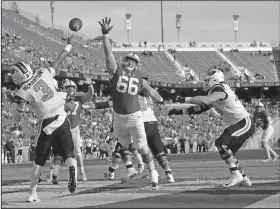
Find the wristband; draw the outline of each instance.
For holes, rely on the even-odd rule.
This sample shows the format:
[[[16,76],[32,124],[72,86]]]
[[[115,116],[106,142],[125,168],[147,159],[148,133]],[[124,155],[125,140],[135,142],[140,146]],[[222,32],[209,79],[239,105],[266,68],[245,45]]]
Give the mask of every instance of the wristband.
[[[67,44],[64,50],[68,52],[69,53],[72,47],[72,45],[71,44]]]
[[[192,97],[186,97],[185,99],[185,103],[190,103],[190,101]]]
[[[109,35],[107,34],[103,34],[103,37],[105,37],[109,38]]]

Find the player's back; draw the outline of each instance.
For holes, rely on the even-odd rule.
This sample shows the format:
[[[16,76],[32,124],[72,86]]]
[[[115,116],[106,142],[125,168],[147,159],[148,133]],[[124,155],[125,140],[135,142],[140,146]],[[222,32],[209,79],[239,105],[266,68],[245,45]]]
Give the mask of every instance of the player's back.
[[[112,79],[109,80],[110,87],[113,103],[113,108],[116,113],[121,114],[131,114],[140,111],[139,97],[138,93],[139,93],[143,86],[143,79],[136,76],[132,73],[122,70],[118,65],[118,67]]]
[[[32,79],[26,83],[22,85],[18,91],[17,90],[16,95],[26,100],[33,110],[36,116],[39,120],[49,118],[55,116],[59,114],[65,113],[64,108],[65,101],[66,97],[64,92],[57,92],[49,69],[45,68],[39,68],[35,73]]]
[[[223,116],[223,120],[226,126],[229,126],[235,124],[244,118],[250,115],[244,107],[236,95],[232,90],[227,84],[218,84],[216,85],[215,85],[211,88],[209,93],[217,91],[222,91],[226,93],[226,98],[223,100],[219,100],[213,103],[214,107],[217,111],[217,112]]]

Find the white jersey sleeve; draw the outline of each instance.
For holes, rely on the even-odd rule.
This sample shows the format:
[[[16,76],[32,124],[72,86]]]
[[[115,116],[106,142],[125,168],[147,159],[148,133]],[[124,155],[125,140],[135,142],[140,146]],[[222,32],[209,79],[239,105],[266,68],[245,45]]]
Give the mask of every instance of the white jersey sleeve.
[[[213,93],[214,92],[224,92],[226,96],[224,98],[213,103],[215,109],[222,117],[226,127],[230,126],[237,123],[238,122],[243,119],[247,116],[250,115],[246,110],[238,98],[233,90],[226,84],[218,84],[216,85],[215,85],[210,89],[209,94]]]
[[[141,118],[143,122],[148,122],[157,121],[157,120],[154,113],[153,108],[153,102],[151,98],[147,96],[140,96],[139,94],[139,99],[141,110]]]

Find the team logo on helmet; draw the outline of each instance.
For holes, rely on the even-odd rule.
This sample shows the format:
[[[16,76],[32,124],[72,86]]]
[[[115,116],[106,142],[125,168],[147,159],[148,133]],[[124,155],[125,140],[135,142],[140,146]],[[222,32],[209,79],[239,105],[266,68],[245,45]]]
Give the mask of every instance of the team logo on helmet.
[[[33,77],[33,72],[30,66],[27,64],[23,62],[18,62],[11,67],[12,71],[11,74],[12,80],[13,80],[15,84],[20,85],[25,82],[29,80]]]
[[[208,90],[214,85],[225,81],[223,72],[222,72],[219,70],[213,69],[211,70],[210,71],[206,73],[205,80],[206,84],[205,82],[204,90]]]

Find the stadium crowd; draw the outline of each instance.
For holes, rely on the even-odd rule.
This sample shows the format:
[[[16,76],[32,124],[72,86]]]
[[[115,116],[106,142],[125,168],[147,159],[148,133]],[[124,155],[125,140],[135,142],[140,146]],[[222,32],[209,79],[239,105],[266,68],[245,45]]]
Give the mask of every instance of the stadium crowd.
[[[222,127],[222,122],[218,117],[213,117],[207,112],[199,116],[183,116],[169,117],[165,111],[157,108],[155,108],[155,113],[159,123],[159,128],[162,139],[167,149],[168,153],[175,154],[190,152],[203,152],[216,150],[213,143],[216,138],[221,135]],[[86,158],[102,158],[111,156],[111,146],[108,142],[108,136],[112,122],[112,110],[109,108],[104,110],[86,109],[82,110],[80,130],[81,128],[81,136],[83,140],[83,153]],[[7,149],[6,142],[13,143],[15,150],[19,140],[22,139],[25,146],[30,146],[30,150],[29,159],[32,160],[32,155],[31,153],[34,148],[35,138],[38,124],[33,112],[28,109],[27,108],[21,123],[15,123],[12,119],[10,102],[6,99],[5,92],[7,91],[11,91],[4,86],[2,89],[2,139],[2,153],[9,153],[12,151]],[[276,104],[268,100],[263,101],[263,102],[273,118],[280,116],[280,111]],[[253,99],[253,103],[243,102],[249,112],[253,114],[255,108]],[[109,98],[94,96],[99,100],[108,100]],[[86,147],[90,145],[91,153],[86,153]],[[15,156],[11,156],[14,160],[11,161],[15,162]],[[87,142],[91,139],[91,143]]]

